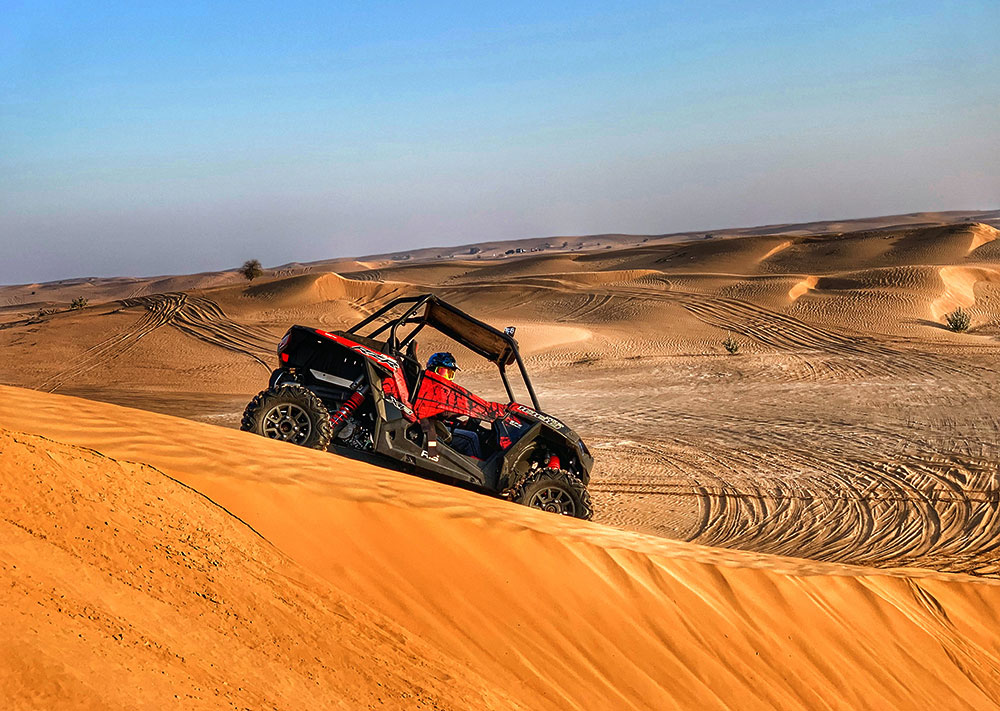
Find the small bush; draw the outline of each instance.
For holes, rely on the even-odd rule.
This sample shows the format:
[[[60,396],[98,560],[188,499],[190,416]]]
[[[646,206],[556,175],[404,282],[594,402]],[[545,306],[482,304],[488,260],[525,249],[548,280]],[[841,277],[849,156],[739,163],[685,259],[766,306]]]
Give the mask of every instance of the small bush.
[[[971,320],[969,314],[959,307],[952,312],[945,315],[945,319],[950,330],[954,332],[964,332],[968,330],[971,324]]]
[[[739,343],[729,334],[723,343],[723,345],[729,353],[734,355],[738,353],[740,349]]]
[[[239,271],[247,280],[252,282],[252,280],[263,275],[263,270],[260,261],[256,259],[252,259],[244,262]]]
[[[41,308],[27,319],[27,323],[32,324],[40,323],[47,317],[55,313],[55,309]]]
[[[88,305],[89,301],[86,297],[76,297],[71,303],[71,309],[83,309]]]

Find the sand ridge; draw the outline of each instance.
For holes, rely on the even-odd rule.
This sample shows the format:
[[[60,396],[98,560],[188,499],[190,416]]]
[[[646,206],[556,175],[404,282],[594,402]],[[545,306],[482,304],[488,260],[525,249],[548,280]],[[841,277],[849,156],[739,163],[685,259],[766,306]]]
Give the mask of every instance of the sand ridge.
[[[403,284],[390,284],[370,278],[366,279],[352,279],[333,272],[326,273],[313,273],[273,280],[268,280],[247,288],[242,295],[250,299],[262,299],[273,302],[276,306],[289,305],[306,305],[330,301],[367,302],[373,301],[385,294],[399,289]]]
[[[972,254],[981,247],[996,240],[1000,235],[1000,230],[993,226],[982,224],[977,224],[972,227],[973,237],[967,254]]]
[[[802,295],[815,288],[819,280],[819,277],[813,276],[808,276],[798,282],[789,290],[788,295],[789,300],[794,302],[796,300]]]
[[[976,288],[980,283],[989,284],[1000,284],[1000,270],[984,268],[952,266],[954,267],[940,267],[939,276],[944,286],[944,293],[932,303],[930,309],[932,316],[936,319],[958,307],[967,308],[976,305]]]
[[[442,663],[467,684],[420,687],[441,708],[594,709],[700,707],[734,708],[983,707],[1000,702],[1000,667],[994,612],[1000,602],[1000,585],[921,574],[894,574],[692,546],[553,517],[440,485],[237,432],[99,403],[0,387],[0,428],[25,423],[18,413],[31,403],[33,436],[5,433],[0,464],[33,457],[41,477],[18,465],[13,523],[48,526],[4,540],[30,539],[30,548],[5,546],[4,563],[50,575],[63,568],[52,524],[78,531],[99,512],[100,491],[128,474],[140,478],[112,500],[119,535],[103,539],[100,570],[109,569],[116,583],[102,583],[101,572],[68,586],[73,601],[104,585],[127,597],[134,594],[116,580],[149,581],[135,564],[144,544],[121,545],[141,529],[131,512],[168,517],[177,510],[179,530],[164,529],[159,543],[182,561],[204,544],[184,531],[204,520],[209,534],[241,540],[239,566],[228,547],[211,550],[228,575],[250,575],[252,588],[287,584],[259,566],[287,566],[305,599],[325,598],[352,612],[321,645],[323,664],[334,654],[361,661],[336,643],[345,634],[410,674],[434,675]],[[88,672],[74,651],[96,645],[107,673],[123,674],[113,630],[125,630],[132,645],[139,631],[162,649],[178,642],[170,626],[152,627],[143,605],[123,608],[101,595],[86,616],[65,620],[68,631],[87,630],[84,641],[72,647],[44,647],[46,636],[28,637],[46,652],[49,665],[70,676]],[[270,665],[285,663],[292,643],[279,636],[252,652],[282,622],[281,611],[262,606],[241,634],[198,641],[229,644],[235,659],[258,660],[266,648]],[[189,655],[181,662],[140,655],[135,663],[167,669],[172,678],[191,678],[189,707],[211,706],[215,699],[204,683],[219,683],[222,673],[203,666],[212,655]],[[77,487],[103,467],[114,469],[101,484],[90,482],[94,512],[60,499],[54,519],[28,510],[56,470],[66,486]],[[342,705],[373,691],[363,681],[371,666],[326,671],[309,661],[318,682],[315,699],[338,688]],[[303,676],[293,674],[282,689],[260,681],[263,673],[248,675],[233,699],[258,698],[283,708],[281,698],[297,693]],[[281,564],[237,522],[203,501],[194,520],[192,500],[156,470],[186,483],[251,527],[295,563]],[[211,575],[203,592],[231,611],[241,604],[226,576]],[[394,677],[381,688],[388,707],[414,708]],[[186,579],[146,588],[151,594],[184,595]],[[430,648],[401,660],[408,639],[419,639]],[[47,589],[36,581],[19,582],[29,601]],[[160,494],[160,512],[142,505]],[[377,635],[373,628],[386,625],[401,632]],[[417,658],[425,660],[422,672],[410,671]],[[94,696],[114,708],[115,696]],[[109,460],[74,447],[94,448]],[[166,565],[154,552],[150,566]]]

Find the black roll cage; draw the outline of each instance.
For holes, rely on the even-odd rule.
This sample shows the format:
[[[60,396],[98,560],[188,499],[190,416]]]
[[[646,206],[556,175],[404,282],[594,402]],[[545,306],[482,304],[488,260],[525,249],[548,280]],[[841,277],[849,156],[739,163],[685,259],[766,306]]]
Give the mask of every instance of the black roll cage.
[[[344,332],[374,340],[388,329],[386,347],[394,355],[400,353],[427,324],[497,365],[504,387],[511,402],[516,402],[506,371],[506,365],[516,363],[535,410],[542,411],[526,369],[520,356],[517,342],[512,335],[484,323],[431,294],[397,298]],[[358,332],[402,305],[410,305],[401,315],[388,320],[365,336]],[[399,326],[415,324],[415,328],[401,338],[396,337]],[[421,307],[425,307],[422,314],[415,315]]]

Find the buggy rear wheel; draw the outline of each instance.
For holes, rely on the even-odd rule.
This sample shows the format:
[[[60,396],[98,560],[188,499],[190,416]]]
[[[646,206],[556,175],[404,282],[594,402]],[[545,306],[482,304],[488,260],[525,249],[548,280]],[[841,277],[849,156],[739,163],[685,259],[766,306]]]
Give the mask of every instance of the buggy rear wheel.
[[[241,429],[273,439],[320,450],[326,450],[333,436],[329,411],[317,395],[299,384],[286,384],[260,392],[247,406],[242,419]]]
[[[566,470],[550,468],[543,470],[526,481],[514,499],[517,503],[553,513],[588,520],[594,515],[589,493],[580,479]]]

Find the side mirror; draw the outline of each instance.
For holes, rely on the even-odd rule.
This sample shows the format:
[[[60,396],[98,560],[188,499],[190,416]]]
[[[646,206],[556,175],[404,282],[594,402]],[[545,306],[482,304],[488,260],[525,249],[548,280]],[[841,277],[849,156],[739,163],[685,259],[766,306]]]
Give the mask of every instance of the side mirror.
[[[516,327],[512,326],[507,326],[504,330],[505,335],[512,337],[514,336],[516,329]]]

